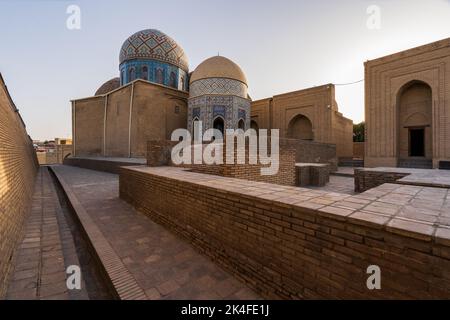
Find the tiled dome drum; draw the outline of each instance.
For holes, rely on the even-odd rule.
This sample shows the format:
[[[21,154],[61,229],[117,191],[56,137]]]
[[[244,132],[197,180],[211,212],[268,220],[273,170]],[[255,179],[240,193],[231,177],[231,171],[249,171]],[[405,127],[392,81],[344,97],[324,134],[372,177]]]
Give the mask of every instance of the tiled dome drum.
[[[141,79],[160,84],[187,91],[188,85],[187,79],[189,70],[187,57],[183,49],[170,37],[158,30],[154,29],[147,29],[135,33],[125,40],[120,51],[120,62],[121,82],[122,86],[136,79]]]
[[[251,103],[248,94],[247,78],[241,68],[235,63],[226,57],[220,56],[214,56],[202,62],[194,71],[190,77],[190,81],[188,107],[188,120],[187,127],[189,131],[193,133],[195,120],[202,122],[202,131],[212,128],[217,129],[223,133],[225,129],[240,129],[247,130],[250,126],[250,111]]]

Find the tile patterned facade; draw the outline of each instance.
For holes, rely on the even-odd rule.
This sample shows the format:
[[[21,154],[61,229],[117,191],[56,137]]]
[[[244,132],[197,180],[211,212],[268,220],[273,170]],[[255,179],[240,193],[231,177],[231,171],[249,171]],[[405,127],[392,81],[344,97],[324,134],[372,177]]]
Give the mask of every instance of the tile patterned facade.
[[[190,84],[189,92],[190,96],[188,104],[188,120],[187,127],[190,132],[193,132],[193,121],[201,121],[203,132],[214,127],[214,121],[219,117],[224,119],[224,129],[238,129],[240,120],[244,120],[244,129],[250,128],[250,107],[251,102],[248,98],[247,87],[246,83],[233,79],[216,77],[212,77],[195,81]]]
[[[184,91],[188,91],[188,61],[186,55],[181,47],[172,38],[157,30],[150,29],[140,31],[130,36],[124,43],[120,51],[120,84],[124,85],[137,79],[141,79],[175,88]]]
[[[187,72],[188,70],[188,61],[183,49],[170,37],[158,30],[152,29],[148,29],[137,32],[129,37],[122,46],[120,53],[120,63],[134,59],[149,59],[162,61],[177,66]]]
[[[195,97],[207,94],[233,95],[245,98],[247,97],[247,88],[245,84],[239,81],[231,79],[219,78],[209,78],[193,82],[190,88],[190,97]]]
[[[141,79],[171,87],[179,90],[188,91],[188,75],[185,71],[178,67],[167,63],[153,60],[148,60],[138,59],[124,62],[120,66],[120,82],[122,86],[137,79]]]
[[[225,129],[237,129],[240,120],[244,120],[246,129],[250,128],[250,100],[241,97],[229,95],[204,95],[198,97],[190,98],[188,104],[188,119],[187,128],[191,133],[193,129],[193,121],[196,120],[202,121],[202,126],[203,132],[213,127],[214,120],[218,117],[223,117]]]

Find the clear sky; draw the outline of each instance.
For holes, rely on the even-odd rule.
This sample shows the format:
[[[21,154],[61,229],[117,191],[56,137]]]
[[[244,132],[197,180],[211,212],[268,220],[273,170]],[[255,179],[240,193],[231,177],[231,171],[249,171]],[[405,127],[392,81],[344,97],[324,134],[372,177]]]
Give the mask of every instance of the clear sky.
[[[91,96],[103,82],[118,75],[119,48],[128,36],[141,29],[157,28],[173,38],[185,49],[192,70],[203,60],[218,53],[233,60],[241,66],[248,78],[250,95],[255,100],[286,92],[328,83],[346,83],[364,79],[364,61],[445,38],[450,37],[450,0],[395,0],[377,1],[355,0],[317,0],[313,1],[291,0],[148,0],[44,1],[0,0],[0,70],[33,139],[48,139],[56,137],[69,137],[71,133],[70,99]],[[357,122],[364,120],[364,84],[361,82],[353,85],[337,87],[337,100],[341,113]],[[66,26],[67,6],[77,4],[81,10],[81,30],[69,30]],[[380,10],[379,29],[368,28],[367,21],[371,17],[366,8],[375,4]]]

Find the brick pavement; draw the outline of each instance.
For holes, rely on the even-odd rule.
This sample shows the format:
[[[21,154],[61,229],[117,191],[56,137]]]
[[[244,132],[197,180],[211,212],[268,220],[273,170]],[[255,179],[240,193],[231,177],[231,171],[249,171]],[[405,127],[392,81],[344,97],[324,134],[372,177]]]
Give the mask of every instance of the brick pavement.
[[[206,257],[196,251],[193,247],[151,220],[143,214],[138,212],[118,197],[118,175],[66,166],[54,166],[55,172],[63,178],[88,214],[100,230],[124,265],[147,295],[148,299],[258,299],[259,297],[243,283],[219,267]]]
[[[70,230],[63,215],[52,179],[46,167],[41,167],[37,176],[33,198],[31,212],[27,219],[24,227],[22,240],[14,255],[13,261],[14,267],[9,283],[6,296],[7,299],[88,299],[84,284],[82,282],[82,290],[67,290],[65,269],[70,265],[79,265],[78,259]]]
[[[305,188],[316,190],[320,190],[324,191],[340,193],[345,194],[353,195],[355,194],[354,187],[354,178],[352,177],[338,176],[334,175],[330,175],[330,180],[324,187],[306,186]]]

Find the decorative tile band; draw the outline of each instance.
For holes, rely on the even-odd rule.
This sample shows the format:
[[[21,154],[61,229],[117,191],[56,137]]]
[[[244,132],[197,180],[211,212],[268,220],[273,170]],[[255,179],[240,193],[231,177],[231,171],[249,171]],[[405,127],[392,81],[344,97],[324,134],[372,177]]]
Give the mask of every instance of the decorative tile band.
[[[209,79],[204,79],[193,82],[190,87],[190,97],[197,97],[203,95],[211,94],[226,95],[233,95],[238,96],[243,98],[247,98],[247,86],[241,82],[236,80],[229,79],[223,78],[207,78]]]

